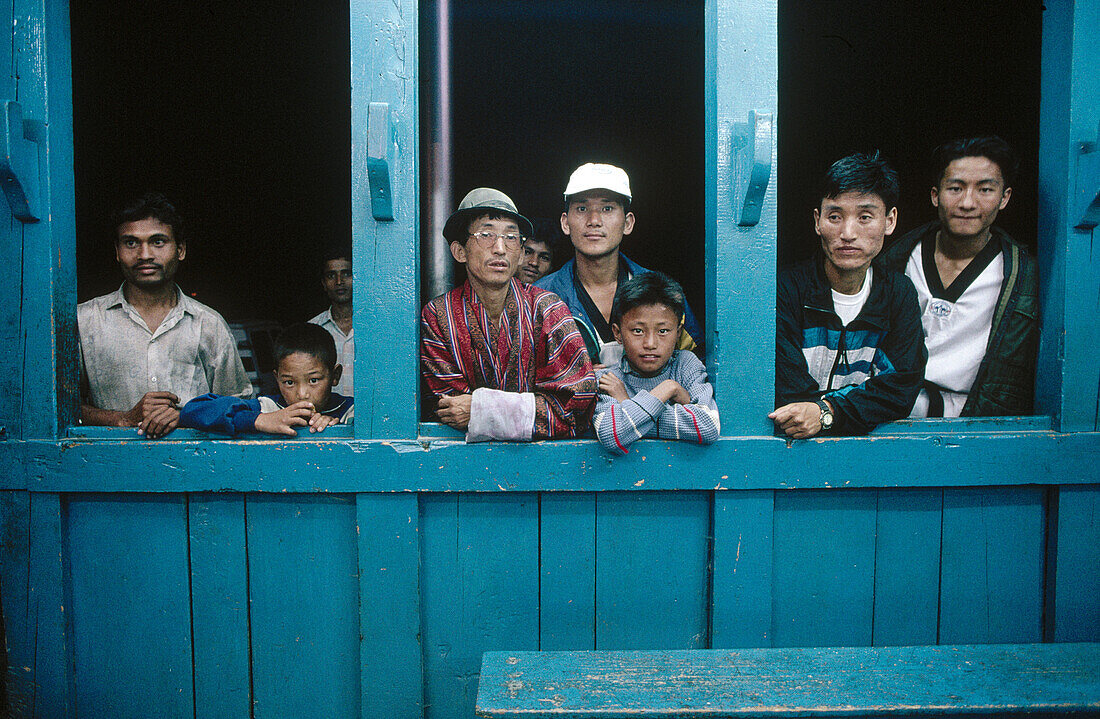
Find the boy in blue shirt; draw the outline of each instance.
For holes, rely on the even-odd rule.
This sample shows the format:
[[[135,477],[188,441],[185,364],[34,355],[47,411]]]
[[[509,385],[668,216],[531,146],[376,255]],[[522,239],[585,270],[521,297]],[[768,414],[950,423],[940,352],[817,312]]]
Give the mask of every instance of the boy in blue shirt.
[[[676,349],[681,334],[685,303],[680,285],[658,271],[636,275],[618,287],[611,312],[611,325],[614,337],[622,345],[623,355],[618,363],[597,371],[599,391],[593,424],[597,435],[604,447],[617,454],[626,454],[631,443],[643,437],[656,437],[708,444],[716,440],[721,432],[718,411],[704,365],[691,351]]]
[[[329,331],[315,324],[299,323],[286,328],[275,341],[276,378],[280,394],[245,400],[234,396],[206,394],[189,401],[181,411],[180,426],[219,432],[231,435],[254,431],[272,434],[297,435],[296,428],[308,426],[311,432],[320,432],[332,424],[349,424],[353,418],[353,399],[333,392],[331,387],[339,381],[343,369],[336,361],[335,343]]]

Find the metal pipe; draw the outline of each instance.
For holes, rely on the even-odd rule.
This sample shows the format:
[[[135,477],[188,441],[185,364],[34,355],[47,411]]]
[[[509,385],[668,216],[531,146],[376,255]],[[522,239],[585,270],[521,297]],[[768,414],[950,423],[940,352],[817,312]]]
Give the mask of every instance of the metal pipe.
[[[427,298],[435,297],[450,290],[453,285],[453,262],[447,242],[441,234],[447,218],[452,210],[453,190],[451,146],[452,148],[450,41],[450,0],[436,0],[436,24],[435,81],[433,85],[433,142],[431,163],[430,220],[428,224],[427,253]]]

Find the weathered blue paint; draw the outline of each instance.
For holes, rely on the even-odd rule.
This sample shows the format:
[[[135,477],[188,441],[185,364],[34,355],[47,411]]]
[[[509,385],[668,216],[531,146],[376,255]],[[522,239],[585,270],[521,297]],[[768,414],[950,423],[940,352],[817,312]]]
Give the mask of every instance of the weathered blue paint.
[[[1010,641],[1041,642],[1042,591],[1045,490],[1037,488],[990,489],[945,489],[942,519],[942,543],[939,641],[943,643],[994,643]]]
[[[1039,258],[1043,288],[1041,312],[1043,329],[1037,382],[1038,410],[1054,416],[1057,427],[1070,432],[1100,428],[1100,364],[1095,360],[1100,352],[1100,325],[1095,321],[1100,305],[1100,254],[1095,250],[1096,229],[1078,229],[1079,197],[1100,192],[1100,179],[1088,171],[1092,163],[1081,158],[1100,141],[1100,51],[1094,39],[1100,22],[1100,2],[1052,2],[1045,6],[1043,21],[1042,85],[1040,115],[1039,189]]]
[[[1055,545],[1049,554],[1053,579],[1053,600],[1047,608],[1049,621],[1053,624],[1052,639],[1056,641],[1100,641],[1100,572],[1095,571],[1100,565],[1100,484],[1080,487],[1063,487],[1058,489],[1057,512],[1054,518],[1057,527],[1048,534],[1048,543]]]
[[[701,492],[651,493],[626,493],[614,492],[597,495],[595,584],[596,592],[595,649],[622,648],[648,649],[662,647],[697,648],[707,646],[708,565],[709,561],[707,541],[710,522],[710,494]]]
[[[538,647],[538,495],[526,494],[515,497],[464,495],[430,495],[421,500],[424,677],[426,716],[453,716],[460,712],[469,712],[475,702],[481,653],[511,645],[535,651]]]
[[[195,491],[339,492],[474,491],[478,492],[799,489],[879,487],[922,487],[1019,485],[1074,485],[1095,483],[1100,462],[1100,435],[1093,433],[1060,434],[1035,432],[1016,434],[977,434],[827,439],[789,444],[778,438],[728,438],[706,447],[663,441],[640,441],[626,458],[612,458],[593,440],[523,444],[468,445],[448,440],[425,444],[418,441],[263,440],[228,442],[134,441],[0,442],[0,463],[12,470],[0,478],[0,488],[63,492]]]
[[[941,548],[941,523],[943,504],[943,491],[939,489],[901,489],[878,493],[875,548],[875,582],[872,644],[877,646],[935,644],[937,636],[939,601],[939,579]]]
[[[356,438],[416,437],[417,414],[419,325],[414,319],[419,313],[418,84],[418,21],[416,0],[354,0],[350,3],[351,55],[351,123],[352,227],[355,309],[353,321],[356,338],[356,375],[362,378],[355,389],[356,409]],[[386,151],[392,197],[393,221],[378,222],[372,215],[368,173],[369,141],[368,115],[370,103],[388,103],[390,129]]]
[[[747,491],[738,493],[714,492],[712,526],[713,537],[712,562],[711,646],[719,648],[754,646],[770,646],[772,642],[773,537],[775,493],[771,491]]]
[[[420,522],[418,496],[410,494],[359,494],[356,498],[361,646],[360,655],[362,717],[386,716],[395,719],[418,717],[423,713],[423,666],[420,642]]]
[[[25,131],[21,106],[16,101],[4,102],[0,117],[0,144],[0,181],[11,214],[23,223],[31,223],[40,221],[40,200],[38,176],[38,147],[36,141],[27,138],[41,136],[41,128],[29,122]]]
[[[595,649],[596,547],[596,494],[585,492],[542,493],[540,503],[540,650]]]
[[[1024,714],[1031,716],[1100,716],[1100,644],[1062,644],[875,648],[765,649],[690,651],[544,652],[492,652],[485,656],[477,707],[480,717],[538,717],[683,719],[709,717],[824,717],[937,716],[973,717]]]
[[[868,490],[825,492],[776,493],[774,539],[773,638],[776,646],[867,645],[871,643],[873,623],[876,493]]]
[[[360,714],[360,627],[356,509],[353,496],[282,496],[265,494],[246,498],[246,513],[252,668],[253,705],[256,716],[317,716],[350,717]]]
[[[193,644],[195,719],[213,719],[247,716],[251,705],[250,666],[249,596],[244,497],[239,494],[194,493],[188,499],[188,518],[191,618]]]
[[[447,427],[417,424],[418,201],[417,18],[414,0],[354,0],[351,13],[353,239],[359,344],[357,425],[288,440],[258,436],[230,441],[182,430],[154,443],[121,429],[71,427],[76,405],[71,108],[67,7],[38,0],[0,10],[14,41],[0,44],[7,100],[18,100],[38,137],[42,223],[0,222],[0,425],[0,585],[16,716],[97,715],[93,697],[108,695],[115,715],[190,714],[197,716],[467,716],[472,708],[481,652],[488,649],[756,646],[845,642],[1038,641],[1044,619],[1047,639],[1096,639],[1100,622],[1099,435],[1096,430],[1096,301],[1100,270],[1088,236],[1066,230],[1076,123],[1094,110],[1095,52],[1084,39],[1098,2],[1050,3],[1045,20],[1043,213],[1053,231],[1041,233],[1047,313],[1040,385],[1047,417],[894,423],[867,437],[789,443],[770,434],[774,329],[775,179],[771,176],[757,225],[739,228],[742,147],[735,138],[752,111],[775,111],[775,2],[707,2],[707,283],[711,358],[726,437],[708,448],[645,440],[626,458],[612,458],[593,441],[466,445]],[[371,214],[368,108],[372,102],[390,106],[388,130],[376,132],[375,153],[389,164],[394,222],[378,223]],[[142,665],[129,647],[151,646]],[[100,666],[88,658],[106,642]]]
[[[164,493],[155,495],[93,495],[70,499],[67,503],[67,530],[65,538],[71,570],[72,618],[77,715],[83,717],[147,717],[150,706],[158,706],[158,715],[182,719],[194,716],[186,496]]]
[[[752,435],[772,432],[766,416],[774,407],[774,368],[767,358],[774,356],[776,236],[776,159],[774,143],[769,149],[770,181],[761,201],[759,221],[751,226],[739,226],[745,199],[738,187],[750,184],[749,178],[740,178],[744,168],[752,169],[757,164],[756,144],[738,140],[741,125],[749,124],[751,112],[774,115],[778,101],[777,1],[738,2],[734,0],[707,0],[705,7],[705,64],[706,218],[707,366],[715,385],[715,397],[721,413],[724,436]]]
[[[30,695],[15,696],[14,701],[26,708],[26,715],[37,717],[65,717],[74,715],[76,701],[72,613],[73,608],[70,573],[71,563],[66,556],[67,529],[61,496],[54,494],[36,493],[31,495],[30,514],[29,571],[27,589],[28,642],[31,649]]]
[[[21,103],[24,121],[31,121],[41,134],[33,139],[37,142],[41,222],[21,226],[22,252],[9,244],[5,246],[5,258],[22,258],[20,313],[20,349],[8,372],[22,379],[16,416],[0,421],[17,435],[26,438],[57,438],[60,429],[76,420],[75,268],[75,211],[73,165],[71,67],[67,3],[41,0],[16,0],[13,4],[11,80],[13,95],[7,98]]]

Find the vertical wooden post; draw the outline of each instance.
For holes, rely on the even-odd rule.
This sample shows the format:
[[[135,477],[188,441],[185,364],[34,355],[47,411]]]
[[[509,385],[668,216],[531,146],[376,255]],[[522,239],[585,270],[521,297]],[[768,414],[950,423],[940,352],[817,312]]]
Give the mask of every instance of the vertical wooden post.
[[[724,436],[771,434],[772,428],[766,416],[773,407],[774,388],[776,221],[776,189],[775,111],[777,104],[777,0],[746,3],[727,0],[708,0],[705,7],[706,39],[705,119],[706,127],[706,263],[708,368],[713,375]]]
[[[1037,381],[1037,411],[1055,417],[1055,427],[1063,431],[1096,430],[1100,413],[1100,364],[1095,360],[1100,350],[1100,326],[1096,321],[1100,283],[1100,255],[1095,248],[1096,230],[1082,222],[1086,207],[1100,192],[1100,73],[1096,72],[1100,57],[1095,41],[1096,29],[1100,24],[1100,3],[1096,0],[1058,0],[1046,4],[1043,19],[1039,172],[1039,259],[1042,282],[1042,334]]]
[[[356,374],[363,379],[355,389],[356,409],[355,435],[359,438],[414,437],[417,428],[419,272],[418,244],[419,210],[418,185],[418,20],[415,0],[353,0],[351,7],[351,126],[352,226],[355,308]],[[384,219],[387,197],[392,219]]]
[[[9,431],[22,438],[53,438],[75,419],[77,410],[75,308],[75,211],[73,164],[71,69],[68,4],[32,0],[14,2],[12,30],[11,96],[3,99],[18,100],[23,112],[23,136],[37,145],[37,177],[24,178],[35,197],[31,200],[39,221],[24,223],[11,219],[9,229],[10,264],[18,268],[17,257],[22,259],[19,302],[20,320],[19,349],[8,354],[12,362],[23,361],[5,372],[5,384],[20,383],[20,404],[10,420]]]

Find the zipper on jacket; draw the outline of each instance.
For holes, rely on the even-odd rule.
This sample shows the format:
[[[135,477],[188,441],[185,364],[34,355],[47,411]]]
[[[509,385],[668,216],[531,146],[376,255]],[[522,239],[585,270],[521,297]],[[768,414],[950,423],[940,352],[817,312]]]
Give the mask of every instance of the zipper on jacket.
[[[842,326],[840,337],[838,344],[838,349],[830,373],[825,392],[832,391],[832,385],[839,365],[843,356],[844,365],[847,372],[850,368],[846,354],[846,326]]]

